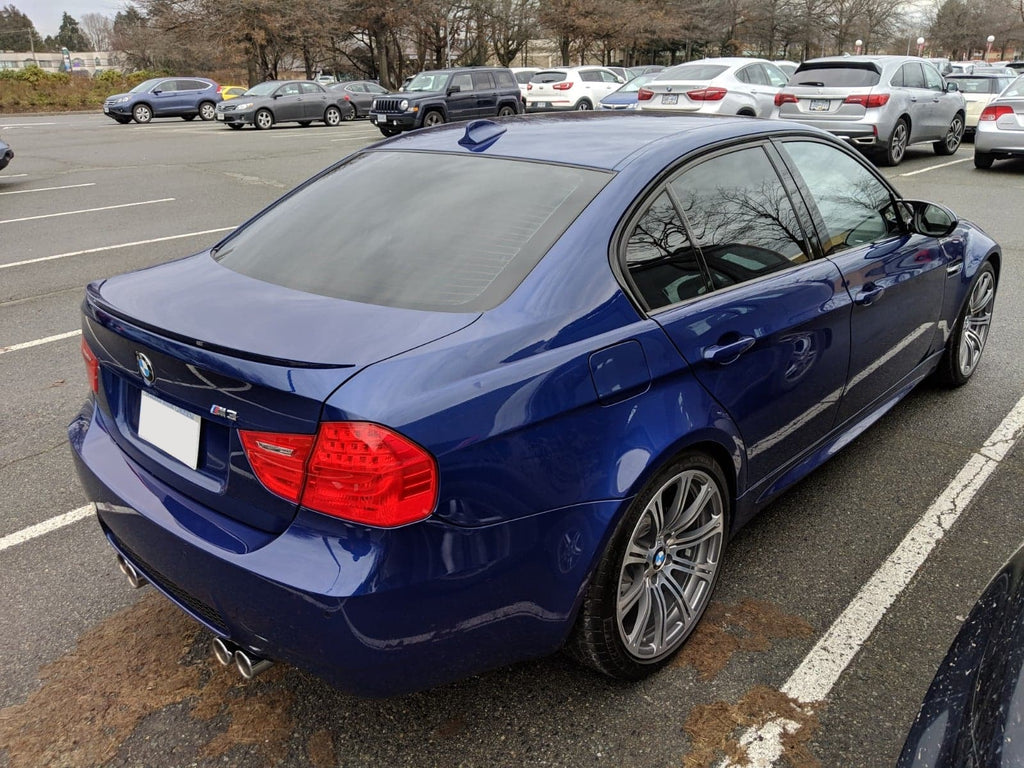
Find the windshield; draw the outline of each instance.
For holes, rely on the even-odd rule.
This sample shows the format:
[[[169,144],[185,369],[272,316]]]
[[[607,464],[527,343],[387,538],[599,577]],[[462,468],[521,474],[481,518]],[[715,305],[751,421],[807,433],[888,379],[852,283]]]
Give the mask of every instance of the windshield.
[[[268,81],[256,85],[246,91],[244,95],[247,96],[267,96],[272,94],[281,83],[274,81]]]
[[[153,78],[155,79],[150,79],[143,82],[130,89],[129,93],[140,93],[148,91],[159,83],[163,81],[163,78]]]
[[[823,62],[803,64],[798,67],[789,84],[822,87],[870,87],[876,85],[880,82],[880,71],[876,65],[872,63]]]
[[[643,74],[636,77],[631,80],[618,89],[615,93],[633,93],[638,92],[641,87],[655,78],[657,73],[651,73],[649,74]]]
[[[598,170],[475,155],[374,151],[359,155],[285,198],[229,238],[214,256],[222,265],[250,277],[308,293],[385,306],[455,312],[488,310],[505,300],[612,176]],[[429,188],[409,180],[430,179]]]
[[[408,92],[436,92],[443,91],[447,82],[449,77],[449,73],[431,72],[424,72],[415,76],[404,90]]]
[[[666,69],[656,75],[655,79],[659,81],[677,80],[696,81],[705,81],[710,80],[726,71],[727,67],[720,65],[692,64],[685,64]]]

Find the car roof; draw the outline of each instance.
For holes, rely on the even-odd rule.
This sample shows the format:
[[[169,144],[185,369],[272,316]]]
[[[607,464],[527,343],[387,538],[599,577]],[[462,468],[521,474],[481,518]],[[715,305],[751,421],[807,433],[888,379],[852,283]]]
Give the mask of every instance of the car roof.
[[[584,166],[607,170],[620,170],[640,157],[665,151],[665,166],[676,157],[720,140],[757,134],[804,133],[816,136],[828,136],[818,129],[794,123],[730,116],[623,113],[612,111],[521,116],[504,120],[449,124],[426,131],[407,133],[372,148],[425,151],[484,154],[492,156]],[[490,145],[463,146],[459,144],[469,128],[486,122],[505,129]]]

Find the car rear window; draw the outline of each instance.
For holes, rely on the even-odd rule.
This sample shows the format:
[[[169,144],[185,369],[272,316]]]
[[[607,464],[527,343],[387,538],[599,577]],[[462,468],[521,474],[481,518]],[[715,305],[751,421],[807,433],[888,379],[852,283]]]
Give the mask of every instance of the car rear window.
[[[561,82],[565,80],[567,76],[567,72],[555,71],[544,71],[534,75],[530,82],[535,83],[548,83]]]
[[[695,80],[699,81],[710,80],[726,71],[727,67],[720,65],[685,64],[669,68],[660,72],[655,79],[659,81],[664,80]]]
[[[536,73],[528,71],[523,71],[514,73],[515,78],[517,82],[521,84],[525,84],[529,83]]]
[[[873,63],[822,62],[816,63],[800,64],[788,85],[812,85],[820,87],[868,87],[876,85],[880,82],[880,69]]]
[[[285,198],[227,239],[213,255],[223,266],[251,277],[304,292],[367,303],[414,309],[461,312],[487,310],[503,302],[612,176],[599,170],[490,157],[399,151],[377,151],[359,155]]]
[[[956,83],[960,91],[967,94],[993,94],[1001,92],[1008,83],[1009,79],[992,78],[988,77],[957,76],[946,78],[949,80]]]

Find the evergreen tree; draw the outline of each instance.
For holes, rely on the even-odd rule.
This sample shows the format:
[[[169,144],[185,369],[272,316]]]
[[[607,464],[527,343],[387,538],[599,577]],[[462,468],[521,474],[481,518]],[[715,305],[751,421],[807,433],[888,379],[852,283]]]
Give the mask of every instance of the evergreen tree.
[[[43,49],[43,42],[30,19],[13,5],[7,5],[0,8],[0,50],[27,51],[33,48],[38,51]]]
[[[82,31],[77,20],[64,11],[61,23],[56,37],[56,41],[58,45],[66,48],[70,51],[82,52],[90,50],[91,46],[87,38]]]

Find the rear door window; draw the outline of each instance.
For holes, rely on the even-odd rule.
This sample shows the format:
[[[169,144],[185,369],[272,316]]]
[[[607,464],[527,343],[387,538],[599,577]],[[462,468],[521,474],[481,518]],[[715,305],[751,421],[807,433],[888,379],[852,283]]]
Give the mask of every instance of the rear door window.
[[[942,79],[938,72],[930,65],[926,64],[920,64],[921,68],[924,74],[925,86],[930,90],[943,92],[944,88]]]
[[[492,76],[490,72],[473,72],[472,77],[473,85],[475,90],[493,90],[495,86]]]

